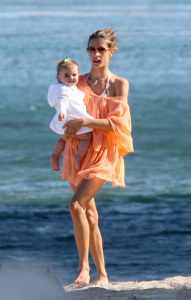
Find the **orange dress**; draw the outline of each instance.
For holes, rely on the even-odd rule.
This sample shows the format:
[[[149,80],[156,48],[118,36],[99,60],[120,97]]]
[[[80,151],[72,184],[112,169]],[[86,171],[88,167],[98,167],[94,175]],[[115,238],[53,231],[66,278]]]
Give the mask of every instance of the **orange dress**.
[[[76,171],[74,160],[73,158],[77,151],[79,140],[77,137],[73,138],[69,137],[64,150],[63,161],[62,178],[65,179],[67,178],[69,182],[77,186],[79,185],[83,178],[88,179],[96,177],[103,179],[107,181],[111,181],[113,186],[118,186],[125,187],[125,172],[124,155],[134,151],[133,146],[133,141],[131,135],[131,117],[128,103],[127,102],[127,98],[123,97],[100,97],[91,90],[87,83],[87,76],[83,74],[80,78],[78,85],[78,89],[85,93],[84,101],[88,112],[91,115],[96,119],[108,119],[114,131],[110,131],[93,129],[92,134],[92,141],[88,150],[81,162],[81,169]]]

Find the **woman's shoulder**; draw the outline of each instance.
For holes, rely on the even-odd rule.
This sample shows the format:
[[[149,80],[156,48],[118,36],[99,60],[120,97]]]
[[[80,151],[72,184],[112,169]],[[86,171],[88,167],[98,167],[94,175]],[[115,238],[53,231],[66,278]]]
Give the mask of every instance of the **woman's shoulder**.
[[[79,76],[79,80],[77,84],[77,88],[81,90],[83,89],[84,91],[84,87],[87,76],[87,74],[84,74]]]
[[[129,98],[128,97],[129,91],[129,81],[126,79],[118,76],[114,74],[111,74],[111,80],[113,84],[115,91],[116,96],[120,96]]]
[[[129,81],[125,78],[117,76],[114,73],[113,76],[113,82],[117,93],[118,92],[125,91],[127,94],[129,91]],[[119,94],[122,96],[124,95]]]
[[[88,79],[87,78],[88,74],[84,74],[79,76],[79,81],[83,81]]]

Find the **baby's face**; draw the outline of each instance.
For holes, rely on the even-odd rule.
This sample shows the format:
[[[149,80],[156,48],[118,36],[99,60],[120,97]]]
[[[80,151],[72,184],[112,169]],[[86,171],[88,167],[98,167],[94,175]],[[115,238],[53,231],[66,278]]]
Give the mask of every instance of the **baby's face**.
[[[77,84],[78,82],[79,77],[79,73],[78,66],[74,64],[75,65],[70,66],[70,68],[66,67],[63,67],[60,72],[57,76],[58,81],[62,83],[68,85],[66,86],[71,86],[71,87]]]

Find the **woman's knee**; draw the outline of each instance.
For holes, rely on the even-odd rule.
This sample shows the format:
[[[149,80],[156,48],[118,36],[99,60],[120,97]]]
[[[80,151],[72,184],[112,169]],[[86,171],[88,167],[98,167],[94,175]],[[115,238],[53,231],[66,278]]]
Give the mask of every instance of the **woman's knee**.
[[[82,207],[79,203],[80,202],[74,201],[76,202],[71,202],[69,206],[69,210],[71,215],[74,217],[79,215],[83,213],[84,213],[84,209]]]

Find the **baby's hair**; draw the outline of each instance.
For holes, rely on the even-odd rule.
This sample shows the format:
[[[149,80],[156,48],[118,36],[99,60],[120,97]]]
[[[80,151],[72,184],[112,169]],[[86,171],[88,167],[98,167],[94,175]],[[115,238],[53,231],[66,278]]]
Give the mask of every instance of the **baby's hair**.
[[[76,65],[78,68],[78,73],[79,71],[79,66],[75,61],[71,60],[70,60],[66,62],[65,59],[61,59],[63,60],[58,61],[57,66],[57,75],[59,75],[61,70],[64,68],[69,68],[73,65]]]
[[[102,30],[98,30],[94,32],[89,36],[88,45],[89,47],[90,40],[95,39],[102,39],[106,41],[109,48],[113,48],[115,50],[119,50],[118,44],[119,40],[117,37],[116,32],[111,28],[106,28]]]

